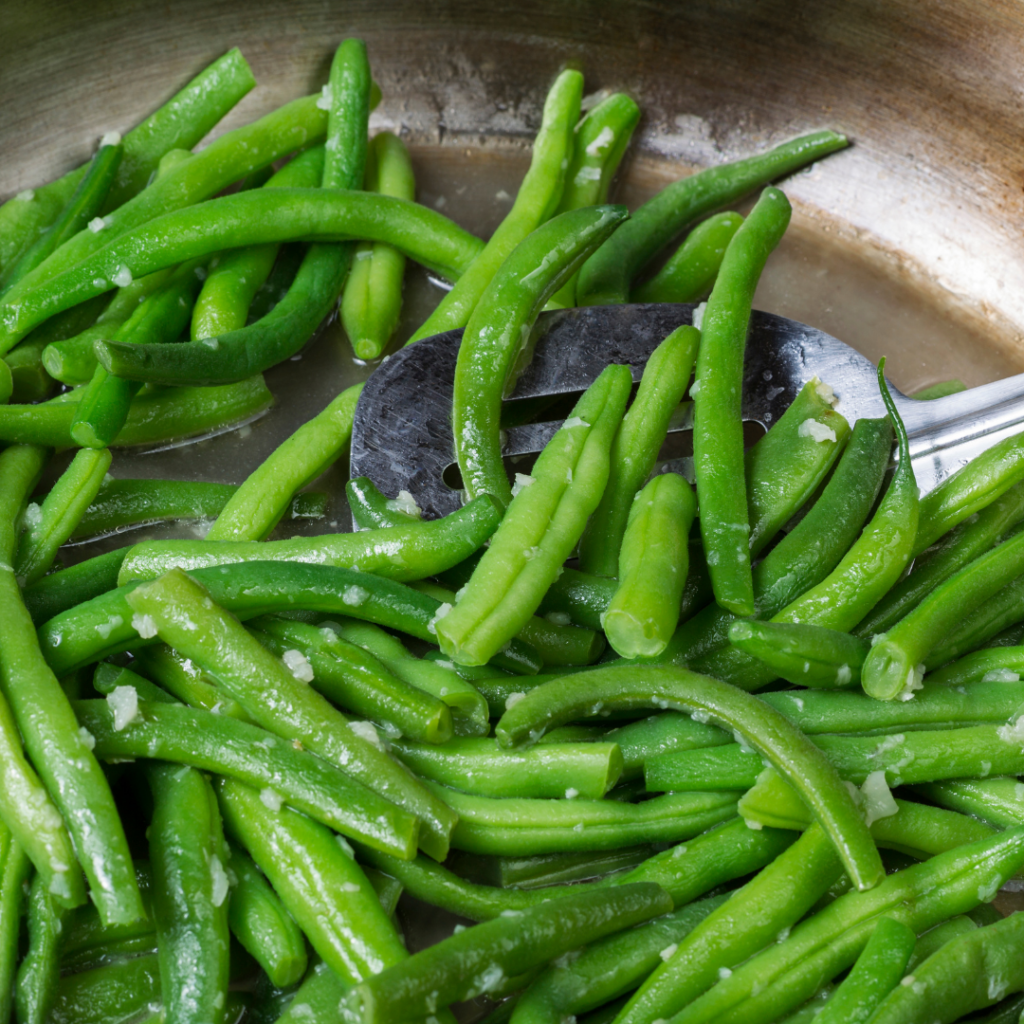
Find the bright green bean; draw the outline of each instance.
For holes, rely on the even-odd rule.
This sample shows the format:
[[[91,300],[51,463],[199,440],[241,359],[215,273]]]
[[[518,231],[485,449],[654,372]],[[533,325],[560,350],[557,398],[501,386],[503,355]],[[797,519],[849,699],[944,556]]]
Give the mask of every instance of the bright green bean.
[[[543,744],[526,751],[504,751],[491,739],[459,738],[440,744],[428,744],[397,740],[392,741],[391,748],[395,756],[419,775],[465,792],[485,797],[557,798],[599,800],[615,785],[621,772],[621,754],[616,745],[607,743]]]
[[[878,699],[892,699],[904,691],[911,691],[919,686],[921,674],[918,667],[940,642],[975,609],[981,606],[1024,571],[1024,533],[1010,538],[974,560],[931,592],[924,600],[871,647],[862,670],[862,682],[865,692]]]
[[[656,274],[639,286],[631,290],[630,301],[644,303],[680,303],[697,302],[709,293],[716,278],[729,242],[743,223],[743,217],[732,211],[713,215],[694,227],[679,247]]]
[[[674,1017],[673,1024],[697,1024],[712,1020],[719,1024],[767,1024],[811,998],[821,985],[854,963],[868,941],[880,916],[890,916],[919,933],[943,920],[977,906],[1019,868],[1024,859],[1024,829],[1013,830],[943,854],[887,877],[869,892],[853,892],[841,897],[794,928],[788,938],[751,959]]]
[[[677,910],[670,914],[591,944],[580,956],[568,963],[559,962],[550,966],[533,982],[520,999],[511,1017],[512,1024],[557,1024],[570,1014],[575,1015],[596,1007],[631,990],[663,962],[665,953],[677,947],[722,904],[727,897],[715,896]]]
[[[195,296],[199,289],[198,267],[190,261],[183,264],[159,287],[141,303],[131,315],[113,334],[112,340],[129,344],[148,343],[164,344],[176,341],[188,322]],[[101,448],[110,444],[125,425],[132,399],[141,387],[140,383],[111,375],[103,366],[97,366],[90,381],[80,392],[71,432],[73,440],[84,447]]]
[[[173,566],[193,570],[242,562],[278,560],[353,567],[386,578],[417,580],[456,563],[476,551],[494,532],[501,518],[496,504],[489,496],[484,496],[442,519],[356,534],[328,534],[317,537],[297,537],[275,541],[209,539],[198,541],[173,540],[144,542],[133,547],[126,557],[118,579],[122,585],[133,580],[153,578]],[[274,523],[292,497],[291,482],[274,490],[265,511],[274,515]],[[255,500],[260,497],[256,487],[243,486],[235,496]],[[238,500],[234,507],[239,510],[250,501]],[[229,505],[229,523],[237,516]],[[354,592],[351,603],[358,603],[359,593]],[[258,479],[248,478],[255,485]]]
[[[47,877],[47,888],[56,899],[73,907],[84,899],[76,854],[90,882],[92,896],[106,922],[133,918],[142,912],[122,826],[105,775],[83,739],[65,694],[44,659],[12,569],[0,568],[0,686],[7,703],[0,702],[0,735],[4,740],[5,785],[0,790],[2,816],[39,871]],[[0,561],[11,564],[14,544],[14,522],[41,469],[43,461],[39,450],[15,446],[0,453],[0,478],[6,482],[0,492]],[[20,752],[19,731],[34,765],[61,813],[57,812]],[[64,829],[65,823],[76,845],[73,850]]]
[[[547,299],[628,215],[625,207],[603,206],[571,211],[543,224],[520,242],[493,274],[466,323],[456,362],[452,403],[452,421],[457,459],[466,492],[470,499],[489,492],[506,508],[513,497],[501,456],[500,420],[503,396],[513,385],[529,347],[523,344]]]
[[[228,908],[230,931],[261,966],[275,987],[284,988],[300,981],[306,970],[308,960],[304,936],[265,878],[248,857],[232,846],[227,866],[228,872],[235,877]]]
[[[281,517],[295,493],[321,475],[337,458],[350,439],[355,408],[363,385],[357,384],[343,391],[320,412],[292,434],[248,477],[222,511],[208,533],[207,540],[231,541],[261,540],[268,535]]]
[[[400,251],[384,243],[363,243],[357,245],[351,270],[345,285],[340,308],[342,323],[356,356],[364,361],[379,358],[392,336],[400,319],[405,257]],[[411,161],[401,139],[389,132],[381,132],[370,141],[367,157],[366,190],[412,201],[415,197],[415,183]]]
[[[264,646],[280,657],[297,650],[310,662],[313,674],[312,685],[337,705],[382,725],[386,733],[430,744],[443,743],[451,739],[453,732],[451,712],[442,701],[410,685],[394,675],[366,649],[342,639],[333,629],[267,616],[250,622],[249,627]]]
[[[237,782],[220,779],[216,784],[227,833],[244,847],[265,875],[315,950],[343,981],[352,984],[406,958],[407,954],[372,887],[349,852],[345,850],[327,828],[289,810],[271,811],[260,799],[258,792]]]
[[[167,1019],[184,1024],[205,1024],[216,1019],[225,1006],[229,980],[228,878],[225,867],[227,853],[216,799],[207,779],[197,770],[167,765],[149,764],[144,771],[153,797],[153,816],[147,833],[153,882],[152,899],[157,933],[162,1002]]]
[[[729,641],[735,647],[761,661],[778,676],[799,686],[818,688],[832,688],[859,684],[861,677],[861,669],[870,649],[867,642],[851,635],[808,624],[761,622],[753,620],[737,620],[729,628]]]
[[[573,130],[579,118],[583,76],[576,70],[565,70],[558,76],[545,101],[541,125],[534,143],[531,163],[511,209],[467,272],[410,339],[408,343],[449,330],[467,326],[474,310],[494,276],[518,245],[554,213],[560,201],[573,142]]]
[[[145,390],[132,401],[126,424],[114,440],[114,446],[149,445],[222,431],[229,424],[237,424],[254,418],[272,405],[273,397],[260,375],[233,384],[214,387]],[[78,402],[69,400],[33,405],[0,405],[0,442],[38,444],[54,447],[75,447],[71,432]]]
[[[256,722],[285,739],[300,741],[305,747],[331,761],[370,789],[410,811],[421,821],[420,843],[431,855],[445,856],[455,816],[441,800],[429,792],[381,749],[375,729],[370,739],[351,727],[345,717],[249,635],[235,618],[214,604],[204,590],[178,569],[155,581],[136,588],[126,598],[138,617],[149,616],[161,638],[198,665],[243,706]]]
[[[610,644],[621,657],[658,656],[666,647],[678,624],[680,602],[688,569],[688,536],[696,510],[696,502],[692,489],[683,478],[674,474],[664,474],[656,477],[638,493],[631,508],[620,552],[618,568],[620,584],[602,620]]]
[[[454,607],[435,625],[442,650],[460,664],[483,665],[522,629],[557,576],[583,531],[588,515],[595,509],[608,477],[609,451],[628,398],[631,382],[627,367],[608,366],[579,400],[570,416],[541,453],[532,471],[533,484],[524,487],[512,501],[488,548]]]
[[[107,198],[108,209],[114,209],[145,188],[163,155],[179,147],[190,149],[200,141],[231,108],[256,84],[250,68],[237,47],[209,65],[173,97],[144,121],[126,134],[123,140],[124,155],[118,169],[117,181]],[[87,171],[86,164],[51,183],[32,190],[31,197],[21,193],[0,207],[0,266],[6,271],[39,234],[54,222]],[[232,183],[230,178],[219,188]]]
[[[642,668],[627,666],[600,669],[548,683],[532,691],[505,713],[495,730],[501,746],[517,746],[553,727],[597,710],[631,709],[654,706],[707,715],[737,731],[799,791],[837,847],[844,864],[858,888],[867,889],[877,884],[884,871],[864,823],[840,777],[805,735],[765,703],[725,683],[673,667]],[[674,753],[661,759],[682,756]]]
[[[77,701],[74,706],[82,727],[94,737],[97,756],[107,759],[144,757],[155,758],[231,777],[257,788],[269,807],[288,804],[344,834],[408,858],[415,848],[416,826],[412,816],[305,749],[295,749],[264,730],[229,717],[173,704],[140,702],[120,688],[104,701]],[[135,705],[135,717],[122,724]]]
[[[111,452],[106,448],[98,450],[84,450],[79,452],[51,489],[41,505],[29,504],[26,516],[28,528],[20,541],[14,564],[14,572],[23,586],[36,582],[51,568],[61,545],[68,540],[100,489],[112,460]]]
[[[914,792],[939,805],[968,815],[972,815],[999,827],[1007,827],[1024,823],[1024,783],[1012,778],[956,779],[914,786]]]
[[[580,543],[580,567],[583,571],[601,576],[618,577],[619,554],[633,500],[652,471],[666,436],[670,419],[683,397],[691,375],[700,335],[693,327],[683,326],[672,332],[653,352],[646,365],[637,394],[614,440],[611,453],[609,479],[598,507],[591,516]]]
[[[577,947],[672,910],[672,901],[658,886],[637,884],[573,896],[525,910],[513,919],[501,917],[452,936],[355,987],[342,1003],[342,1011],[365,1024],[380,1024],[432,1012],[455,1001],[495,990],[504,978],[513,977]]]
[[[774,942],[806,914],[841,874],[842,866],[832,842],[818,826],[809,831],[703,921],[668,953],[635,993],[620,1016],[621,1024],[652,1024],[655,1020],[667,1019],[711,987],[735,967]]]
[[[753,157],[704,170],[671,184],[634,212],[627,226],[589,260],[580,274],[577,291],[579,305],[613,304],[627,301],[633,280],[643,268],[681,229],[705,215],[732,204],[762,186],[847,145],[846,137],[830,131],[821,131],[797,138]]]
[[[753,293],[767,260],[788,226],[791,210],[787,198],[777,189],[767,188],[729,244],[700,325],[701,339],[691,395],[694,401],[694,471],[701,512],[699,525],[717,603],[737,615],[752,615],[755,609],[750,559],[751,537],[743,463],[743,435],[741,410],[743,361]]]
[[[913,552],[915,556],[923,552],[948,531],[992,503],[1024,478],[1024,434],[1017,434],[1003,440],[985,451],[944,481],[921,500],[919,525]]]
[[[855,630],[856,635],[868,638],[889,629],[924,600],[931,591],[992,547],[1011,529],[1024,519],[1024,482],[1015,485],[989,505],[957,526],[942,538],[934,550],[916,559],[911,573],[895,585]]]

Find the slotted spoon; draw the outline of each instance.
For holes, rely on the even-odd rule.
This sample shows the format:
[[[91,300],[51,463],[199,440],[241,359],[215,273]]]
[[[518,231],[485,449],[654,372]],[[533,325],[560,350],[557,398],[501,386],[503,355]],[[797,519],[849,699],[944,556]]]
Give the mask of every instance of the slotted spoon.
[[[448,515],[461,505],[460,493],[445,482],[444,474],[455,461],[450,420],[454,372],[461,330],[426,338],[388,358],[368,380],[357,406],[351,446],[351,477],[368,476],[384,494],[394,498],[402,489],[410,492],[428,519]],[[658,304],[585,307],[542,314],[537,325],[535,354],[509,397],[514,401],[583,391],[609,363],[627,364],[638,381],[651,352],[675,327],[692,322],[693,304]],[[856,350],[820,330],[770,313],[753,311],[746,350],[742,416],[769,429],[805,384],[815,376],[834,388],[838,409],[852,425],[858,418],[884,416],[874,365]],[[971,459],[1004,438],[1024,429],[1024,378],[1022,374],[939,399],[920,402],[891,389],[909,434],[913,468],[922,494],[927,493]],[[561,424],[551,420],[508,429],[502,454],[515,457],[539,452]],[[686,418],[677,418],[670,431],[690,429]],[[677,460],[668,466],[685,472],[684,460]]]

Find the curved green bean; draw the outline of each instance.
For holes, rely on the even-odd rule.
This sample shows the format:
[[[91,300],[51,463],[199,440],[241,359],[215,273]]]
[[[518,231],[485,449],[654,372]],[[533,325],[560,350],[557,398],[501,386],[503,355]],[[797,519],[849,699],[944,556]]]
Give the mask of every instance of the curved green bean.
[[[656,706],[706,715],[737,731],[799,791],[837,847],[844,864],[858,888],[868,889],[877,884],[884,873],[871,837],[839,776],[807,737],[765,703],[725,683],[672,666],[641,668],[626,666],[601,669],[545,684],[532,691],[505,713],[495,730],[500,745],[516,746],[556,726],[602,709],[614,710]]]

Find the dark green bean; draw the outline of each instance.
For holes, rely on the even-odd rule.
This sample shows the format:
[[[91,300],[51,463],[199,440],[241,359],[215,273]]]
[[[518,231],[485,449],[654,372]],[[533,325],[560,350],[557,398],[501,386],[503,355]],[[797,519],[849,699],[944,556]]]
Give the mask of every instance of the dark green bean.
[[[797,138],[768,151],[737,162],[706,169],[669,185],[634,213],[627,226],[622,229],[589,260],[580,274],[577,300],[580,305],[613,304],[627,301],[633,280],[643,268],[681,229],[705,215],[732,204],[762,186],[847,145],[846,137],[830,131],[821,131]]]
[[[23,590],[22,595],[27,610],[37,625],[74,606],[117,587],[117,577],[127,549],[118,549],[82,562],[44,577]]]
[[[18,968],[14,992],[18,1024],[44,1024],[55,997],[60,971],[61,941],[64,927],[69,911],[55,902],[47,891],[45,877],[37,873],[33,878],[28,895],[27,917],[28,947]]]
[[[697,302],[708,294],[713,285],[729,242],[743,222],[743,217],[732,211],[713,215],[693,228],[681,245],[656,274],[639,286],[631,289],[630,301],[642,303],[680,303]]]
[[[0,1018],[10,1020],[19,953],[19,939],[26,886],[31,868],[31,862],[10,831],[0,824]]]
[[[146,1024],[154,1024],[160,1009],[160,973],[157,953],[120,960],[86,971],[63,977],[59,984],[48,1024],[107,1024],[111,1022],[137,1019]]]

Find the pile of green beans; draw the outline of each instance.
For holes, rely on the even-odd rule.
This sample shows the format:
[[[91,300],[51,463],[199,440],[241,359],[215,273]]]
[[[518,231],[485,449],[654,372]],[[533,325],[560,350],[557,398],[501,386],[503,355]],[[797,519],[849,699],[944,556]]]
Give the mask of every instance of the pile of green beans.
[[[823,1022],[1017,1021],[1024,1001],[1024,917],[989,907],[1002,885],[1024,872],[1024,434],[1005,439],[920,498],[903,425],[878,367],[886,417],[847,423],[827,382],[811,378],[763,438],[745,452],[740,396],[754,291],[790,220],[790,202],[773,182],[847,145],[844,136],[822,130],[680,179],[631,214],[608,197],[642,111],[624,92],[587,104],[579,70],[558,74],[545,101],[529,167],[508,214],[486,241],[415,200],[414,158],[395,134],[370,134],[370,109],[379,101],[365,44],[348,38],[337,48],[322,94],[302,98],[190,151],[254,83],[239,52],[227,53],[122,140],[107,138],[89,163],[0,207],[0,922],[0,1021],[207,1024],[454,1022],[453,1005],[477,998],[490,1024],[655,1024]],[[296,354],[337,310],[357,360],[378,360],[395,344],[462,327],[450,417],[466,501],[449,517],[423,522],[414,494],[384,495],[367,477],[346,482],[355,532],[337,532],[335,495],[363,386],[345,388],[272,449],[241,483],[122,478],[119,447],[198,437],[259,416],[274,400],[261,374]],[[542,416],[543,401],[512,413],[504,401],[531,354],[530,335],[542,309],[617,302],[706,301],[653,351],[636,388],[630,367],[607,365],[564,416],[528,473],[506,470],[502,427]],[[407,258],[455,285],[422,325],[407,325],[401,295]],[[694,480],[656,470],[672,422],[693,411]],[[433,946],[402,934],[411,905],[401,894],[462,920]],[[159,521],[170,538],[115,546],[124,530]],[[759,191],[747,217],[726,208]]]

